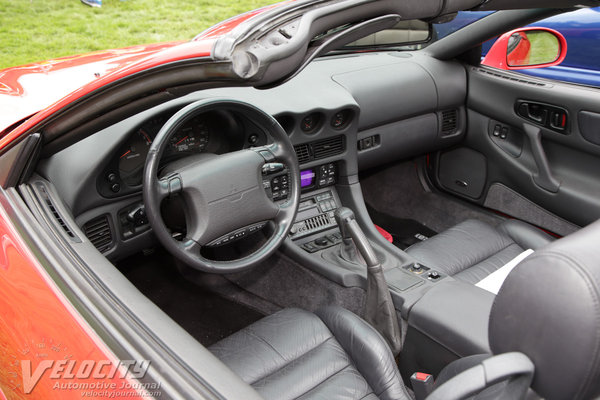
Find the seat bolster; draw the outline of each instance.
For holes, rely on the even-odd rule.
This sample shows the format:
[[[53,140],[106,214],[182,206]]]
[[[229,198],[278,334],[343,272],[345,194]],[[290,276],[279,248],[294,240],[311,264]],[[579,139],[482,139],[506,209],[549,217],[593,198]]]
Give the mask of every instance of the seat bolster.
[[[499,230],[507,235],[517,244],[524,249],[531,249],[536,250],[554,241],[554,238],[543,231],[531,225],[518,220],[507,220],[498,227]]]
[[[316,312],[352,360],[358,371],[362,374],[377,396],[383,400],[390,399],[411,399],[403,385],[397,365],[389,347],[382,336],[368,323],[349,311],[339,307],[325,307]]]

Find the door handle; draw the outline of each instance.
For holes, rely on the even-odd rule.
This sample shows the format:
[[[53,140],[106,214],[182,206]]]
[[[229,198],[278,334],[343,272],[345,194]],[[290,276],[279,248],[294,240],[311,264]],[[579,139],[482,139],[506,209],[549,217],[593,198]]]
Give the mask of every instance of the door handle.
[[[515,112],[524,119],[557,132],[564,134],[568,133],[568,113],[566,109],[553,105],[530,101],[518,100],[515,105]]]
[[[525,118],[529,119],[542,125],[545,125],[548,111],[542,106],[538,104],[533,103],[523,102],[518,107],[518,111],[521,116]]]
[[[558,192],[560,185],[560,181],[558,180],[552,175],[547,158],[542,146],[541,137],[541,128],[525,123],[524,122],[523,128],[529,141],[533,155],[533,157],[537,167],[537,173],[532,173],[532,177],[535,183],[540,187],[546,190],[554,193]]]

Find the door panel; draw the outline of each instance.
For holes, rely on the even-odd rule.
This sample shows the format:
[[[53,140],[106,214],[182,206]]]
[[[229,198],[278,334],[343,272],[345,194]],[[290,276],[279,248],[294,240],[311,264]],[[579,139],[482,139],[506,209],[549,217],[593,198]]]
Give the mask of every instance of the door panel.
[[[600,90],[586,87],[536,79],[513,73],[507,73],[484,67],[471,67],[468,71],[469,86],[468,99],[468,130],[464,145],[483,154],[487,161],[485,188],[482,195],[474,200],[484,205],[490,187],[494,184],[505,187],[533,202],[528,210],[532,215],[543,210],[535,210],[540,207],[559,217],[581,226],[600,218],[600,145],[590,142],[590,130],[600,130],[600,126],[582,127],[587,130],[585,138],[580,131],[580,112],[600,113]],[[523,107],[522,102],[530,103],[528,110]],[[557,227],[542,226],[557,232]],[[441,164],[438,168],[448,168]],[[509,210],[511,204],[505,204]]]

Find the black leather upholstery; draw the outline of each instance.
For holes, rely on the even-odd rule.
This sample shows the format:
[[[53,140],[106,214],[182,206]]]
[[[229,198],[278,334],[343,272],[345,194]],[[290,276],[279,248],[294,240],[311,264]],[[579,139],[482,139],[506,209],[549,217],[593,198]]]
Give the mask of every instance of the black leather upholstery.
[[[424,265],[445,273],[457,279],[473,284],[478,282],[501,267],[527,249],[537,249],[551,242],[553,238],[538,229],[528,224],[514,220],[505,221],[496,228],[477,220],[467,220],[425,241],[416,244],[408,248],[406,252]]]
[[[550,399],[579,399],[596,398],[600,393],[600,220],[583,229],[553,243],[529,256],[510,273],[500,290],[492,307],[489,324],[489,340],[492,351],[496,354],[513,351],[520,351],[529,357],[535,365],[535,373],[532,388],[543,397]]]
[[[391,352],[384,340],[372,327],[353,313],[338,307],[328,307],[314,314],[298,309],[285,309],[263,319],[211,346],[209,350],[244,380],[252,386],[266,399],[382,399],[409,399]]]

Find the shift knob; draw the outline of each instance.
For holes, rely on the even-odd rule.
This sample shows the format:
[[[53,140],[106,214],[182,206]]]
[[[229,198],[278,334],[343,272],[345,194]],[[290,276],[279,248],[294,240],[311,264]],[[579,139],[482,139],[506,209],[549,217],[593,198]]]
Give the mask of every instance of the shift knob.
[[[342,250],[347,256],[349,247],[355,248],[366,263],[368,267],[375,266],[379,266],[380,264],[374,251],[355,218],[354,213],[348,208],[342,207],[337,209],[334,215],[343,239]]]
[[[334,216],[336,220],[338,226],[343,239],[346,240],[352,238],[349,228],[349,223],[356,219],[352,210],[346,207],[339,207],[335,212]]]

